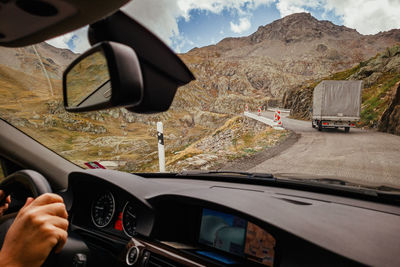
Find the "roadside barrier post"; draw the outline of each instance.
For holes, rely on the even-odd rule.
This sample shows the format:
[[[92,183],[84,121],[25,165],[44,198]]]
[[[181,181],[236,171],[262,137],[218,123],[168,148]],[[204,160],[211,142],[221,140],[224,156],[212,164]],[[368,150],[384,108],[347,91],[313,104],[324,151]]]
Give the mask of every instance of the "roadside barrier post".
[[[245,111],[248,112],[248,104],[246,104],[245,107]]]
[[[281,117],[281,112],[282,111],[278,110],[276,112],[276,119],[277,125],[282,127],[283,125]]]
[[[261,114],[261,106],[259,106],[258,111],[258,116],[262,115]]]
[[[165,172],[165,150],[164,145],[163,130],[163,126],[162,122],[157,122],[157,129],[158,147],[159,164],[159,168],[160,172]]]

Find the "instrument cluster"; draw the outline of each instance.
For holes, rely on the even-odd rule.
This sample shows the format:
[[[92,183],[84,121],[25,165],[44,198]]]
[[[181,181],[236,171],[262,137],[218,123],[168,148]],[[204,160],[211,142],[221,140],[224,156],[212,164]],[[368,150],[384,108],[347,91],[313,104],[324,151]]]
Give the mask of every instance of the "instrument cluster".
[[[99,229],[109,228],[111,227],[117,231],[123,231],[127,236],[132,237],[136,234],[137,218],[137,208],[133,202],[129,201],[123,201],[123,206],[118,204],[116,201],[118,201],[112,192],[108,191],[104,191],[97,195],[93,200],[91,206],[91,220],[94,226]]]

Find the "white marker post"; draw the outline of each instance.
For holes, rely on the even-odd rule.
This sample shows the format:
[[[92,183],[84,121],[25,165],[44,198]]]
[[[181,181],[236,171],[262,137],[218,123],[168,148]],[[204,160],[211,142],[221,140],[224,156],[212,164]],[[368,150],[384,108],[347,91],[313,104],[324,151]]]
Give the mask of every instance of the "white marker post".
[[[162,122],[157,122],[157,128],[158,146],[159,164],[159,168],[160,172],[165,172],[165,152],[164,145],[163,130],[163,126]]]

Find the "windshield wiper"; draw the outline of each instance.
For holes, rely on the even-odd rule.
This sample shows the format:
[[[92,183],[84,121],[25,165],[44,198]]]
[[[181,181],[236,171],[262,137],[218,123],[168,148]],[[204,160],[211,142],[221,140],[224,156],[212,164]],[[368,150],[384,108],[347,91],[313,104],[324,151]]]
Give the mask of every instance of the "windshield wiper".
[[[244,176],[244,178],[252,178],[261,179],[276,180],[276,178],[272,175],[274,174],[266,173],[253,173],[249,172],[231,171],[183,171],[181,172],[176,174],[176,176],[191,176],[195,175],[202,176],[208,176],[217,174],[217,175],[238,176]]]
[[[328,184],[346,186],[352,187],[361,188],[368,190],[372,190],[375,192],[386,193],[390,192],[396,194],[400,194],[400,189],[398,188],[387,186],[371,186],[359,184],[339,179],[333,178],[313,178],[315,179],[310,179],[306,181],[316,182],[320,183],[320,182]]]
[[[305,183],[311,184],[313,183],[317,185],[322,183],[324,184],[340,187],[351,190],[355,190],[362,194],[367,195],[378,198],[384,200],[395,201],[393,202],[400,203],[400,189],[398,188],[387,186],[371,186],[358,184],[339,179],[333,178],[323,178],[305,179],[301,179],[291,178],[289,179]]]

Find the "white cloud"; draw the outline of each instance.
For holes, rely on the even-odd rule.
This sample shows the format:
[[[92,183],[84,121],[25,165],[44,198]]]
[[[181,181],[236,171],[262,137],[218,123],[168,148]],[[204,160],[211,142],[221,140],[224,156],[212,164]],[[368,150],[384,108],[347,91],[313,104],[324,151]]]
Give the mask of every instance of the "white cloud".
[[[182,16],[182,11],[178,7],[177,1],[161,0],[136,0],[129,3],[122,8],[122,10],[133,18],[138,21],[144,25],[153,32],[165,42],[169,45],[173,44],[172,43],[171,37],[179,35],[179,31],[177,21],[178,18]]]
[[[248,30],[251,26],[251,24],[248,18],[240,18],[239,20],[239,24],[236,24],[232,22],[230,22],[230,27],[232,31],[232,32],[239,33],[239,34],[244,32]]]
[[[268,5],[276,0],[185,0],[135,0],[130,2],[122,8],[123,11],[144,25],[158,36],[162,40],[170,46],[180,42],[182,40],[172,40],[179,37],[180,34],[177,22],[179,18],[190,20],[190,12],[193,10],[200,10],[218,14],[225,10],[229,10],[235,12],[241,16],[249,16],[248,11],[253,10],[262,5]],[[72,42],[75,52],[82,52],[88,48],[89,44],[87,40],[87,28],[84,30],[78,30],[53,39],[47,42],[57,47],[68,48],[68,44]]]
[[[182,12],[182,16],[186,19],[189,19],[190,15],[189,14],[191,10],[198,9],[207,11],[218,14],[224,10],[236,10],[240,16],[241,15],[246,14],[245,7],[248,9],[255,9],[261,5],[267,5],[275,1],[273,0],[200,0],[202,1],[196,0],[176,0],[179,8]]]
[[[172,44],[175,49],[174,49],[176,53],[181,53],[183,48],[185,47],[185,45],[189,44],[190,46],[194,46],[194,42],[187,38],[182,34],[178,36],[173,40]]]
[[[172,44],[172,39],[177,37],[180,34],[177,21],[180,17],[186,20],[190,20],[190,12],[193,10],[202,10],[217,14],[221,13],[224,10],[228,10],[236,12],[240,15],[248,15],[244,9],[253,10],[262,5],[269,5],[276,0],[192,0],[136,0],[129,3],[121,9],[143,24],[161,38],[165,42],[170,45]]]
[[[374,34],[380,31],[386,31],[395,28],[400,28],[400,19],[398,19],[400,12],[400,0],[317,0],[278,0],[276,6],[280,13],[281,17],[289,15],[293,13],[308,11],[314,9],[319,9],[325,12],[331,12],[342,19],[344,25],[354,29],[363,34]]]
[[[274,2],[282,17],[294,13],[307,11],[312,13],[316,10],[325,12],[322,17],[329,12],[341,18],[345,26],[356,29],[363,34],[374,34],[380,31],[384,31],[396,28],[400,28],[400,19],[398,19],[400,12],[400,0],[134,0],[126,5],[123,10],[147,27],[163,40],[167,44],[175,47],[178,43],[182,43],[179,38],[180,32],[178,26],[178,20],[183,19],[190,20],[190,12],[193,10],[200,10],[218,14],[225,10],[227,10],[239,16],[239,23],[230,22],[232,32],[238,33],[243,32],[251,26],[249,19],[253,10],[262,5],[269,5]],[[48,41],[52,45],[59,47],[67,48],[68,44],[73,44],[75,52],[82,52],[89,47],[86,36],[87,27]]]
[[[69,48],[67,44],[68,41],[72,38],[73,34],[74,33],[68,33],[63,35],[46,41],[48,43],[53,46],[60,48]]]
[[[282,17],[295,13],[304,12],[305,10],[302,6],[301,4],[294,2],[296,1],[284,0],[280,0],[276,5],[276,6],[280,13],[281,17]]]
[[[63,48],[72,48],[73,51],[77,53],[82,53],[86,51],[90,46],[87,35],[88,30],[87,26],[77,30],[63,35],[46,41],[48,43],[56,47]]]
[[[400,1],[396,0],[354,0],[347,3],[342,0],[326,0],[326,9],[332,11],[337,15],[341,17],[345,26],[356,29],[363,34],[374,34],[380,31],[386,31],[395,28],[400,28],[400,21],[399,17],[400,11]]]

